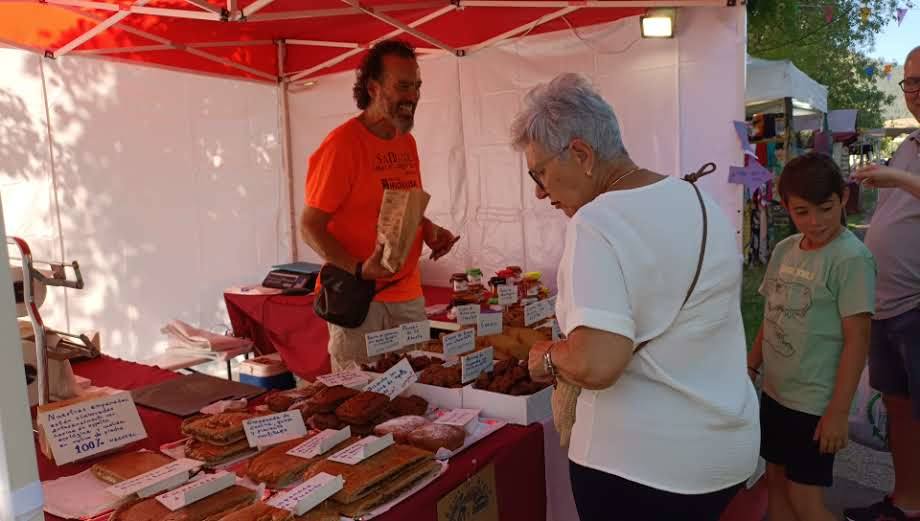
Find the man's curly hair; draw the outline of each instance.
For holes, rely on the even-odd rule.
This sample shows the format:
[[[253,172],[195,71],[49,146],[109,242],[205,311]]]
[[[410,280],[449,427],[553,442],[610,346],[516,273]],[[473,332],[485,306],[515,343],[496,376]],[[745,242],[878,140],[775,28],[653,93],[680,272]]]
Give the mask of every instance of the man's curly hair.
[[[370,104],[371,99],[368,89],[368,84],[370,80],[380,81],[383,74],[383,58],[388,55],[394,55],[405,58],[416,59],[416,55],[414,47],[406,41],[393,39],[380,42],[371,48],[365,56],[357,72],[357,77],[353,89],[353,96],[359,109],[364,111]]]

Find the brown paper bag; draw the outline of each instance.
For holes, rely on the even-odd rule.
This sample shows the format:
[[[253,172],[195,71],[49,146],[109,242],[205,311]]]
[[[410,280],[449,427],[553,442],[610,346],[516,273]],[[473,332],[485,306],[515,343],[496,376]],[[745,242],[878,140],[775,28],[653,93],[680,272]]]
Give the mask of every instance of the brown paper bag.
[[[400,270],[406,259],[424,215],[430,196],[422,190],[388,190],[384,194],[377,225],[378,241],[384,245],[382,265],[388,269],[395,272]]]

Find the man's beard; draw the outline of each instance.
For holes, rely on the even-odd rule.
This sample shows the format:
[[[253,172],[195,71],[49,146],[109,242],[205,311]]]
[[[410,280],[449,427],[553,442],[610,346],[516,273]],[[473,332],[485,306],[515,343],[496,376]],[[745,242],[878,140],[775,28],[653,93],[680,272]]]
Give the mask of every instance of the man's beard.
[[[416,106],[410,102],[399,102],[390,105],[387,113],[392,123],[400,132],[405,133],[410,132],[414,125],[414,114]]]

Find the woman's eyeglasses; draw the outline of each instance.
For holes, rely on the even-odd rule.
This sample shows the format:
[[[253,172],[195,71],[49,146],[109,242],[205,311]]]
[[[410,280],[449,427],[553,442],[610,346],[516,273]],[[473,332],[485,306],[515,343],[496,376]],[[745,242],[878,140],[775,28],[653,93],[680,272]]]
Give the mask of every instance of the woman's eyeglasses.
[[[556,153],[544,159],[538,163],[539,166],[535,165],[533,169],[528,169],[528,173],[533,180],[542,191],[546,191],[545,187],[540,179],[545,172],[546,167],[550,162],[558,157],[570,148],[568,144]]]

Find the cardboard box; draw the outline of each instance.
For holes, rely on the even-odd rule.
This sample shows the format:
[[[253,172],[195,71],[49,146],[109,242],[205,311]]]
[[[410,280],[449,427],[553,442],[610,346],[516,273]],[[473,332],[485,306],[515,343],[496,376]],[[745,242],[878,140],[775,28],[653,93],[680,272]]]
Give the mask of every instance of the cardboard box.
[[[463,398],[465,388],[447,388],[414,382],[403,395],[415,395],[425,399],[431,406],[450,409],[463,408]]]
[[[468,409],[480,409],[482,417],[499,418],[518,425],[528,425],[552,417],[551,399],[553,388],[550,386],[534,394],[525,396],[515,396],[476,389],[471,385],[463,388],[462,407]]]

